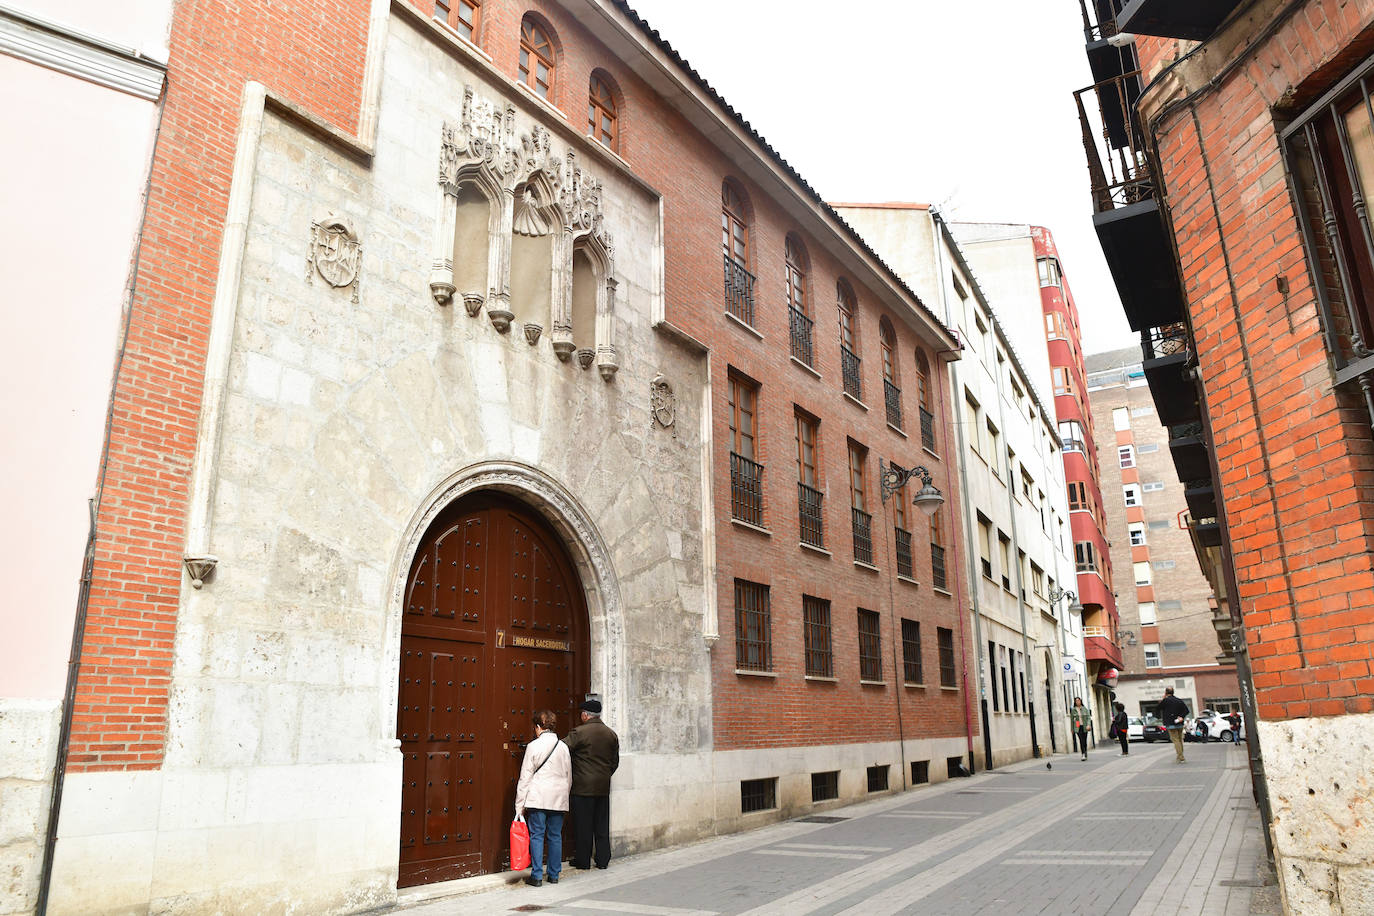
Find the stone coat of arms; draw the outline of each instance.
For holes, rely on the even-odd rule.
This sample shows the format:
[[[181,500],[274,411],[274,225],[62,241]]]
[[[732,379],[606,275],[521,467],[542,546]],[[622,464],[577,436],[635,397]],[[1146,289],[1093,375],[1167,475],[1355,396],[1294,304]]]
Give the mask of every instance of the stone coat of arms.
[[[358,281],[362,249],[356,234],[346,221],[332,217],[312,223],[307,272],[307,280],[312,272],[316,272],[331,286],[337,288],[352,286],[352,302],[359,302]]]

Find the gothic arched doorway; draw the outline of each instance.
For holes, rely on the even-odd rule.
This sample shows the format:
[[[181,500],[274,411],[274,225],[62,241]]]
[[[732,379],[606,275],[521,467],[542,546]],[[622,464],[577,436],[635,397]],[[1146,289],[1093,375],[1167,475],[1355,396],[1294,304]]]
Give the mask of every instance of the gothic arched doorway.
[[[503,870],[509,862],[508,827],[524,745],[531,737],[532,711],[547,707],[559,714],[559,735],[565,735],[589,683],[588,622],[582,590],[567,554],[550,527],[523,503],[498,493],[482,491],[465,496],[440,512],[419,541],[406,585],[401,633],[401,663],[397,726],[404,763],[398,886],[417,885]]]

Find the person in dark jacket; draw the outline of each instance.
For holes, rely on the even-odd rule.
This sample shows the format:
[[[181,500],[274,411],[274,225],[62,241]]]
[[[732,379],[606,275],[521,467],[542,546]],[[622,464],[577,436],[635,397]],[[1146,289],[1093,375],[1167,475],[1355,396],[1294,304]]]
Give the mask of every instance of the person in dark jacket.
[[[1114,705],[1115,711],[1112,726],[1112,731],[1119,741],[1121,748],[1121,756],[1129,756],[1129,719],[1126,713],[1124,704],[1117,701]]]
[[[1189,715],[1189,711],[1185,703],[1174,695],[1173,687],[1166,687],[1165,695],[1158,707],[1157,714],[1167,728],[1170,739],[1174,746],[1177,763],[1186,763],[1184,753],[1184,736],[1185,720]]]
[[[619,763],[619,742],[616,733],[601,721],[602,704],[592,698],[581,705],[581,725],[571,731],[564,741],[571,755],[572,771],[570,807],[574,822],[574,852],[572,863],[574,868],[589,869],[594,861],[598,869],[607,869],[611,854],[609,832],[609,799],[611,778]]]

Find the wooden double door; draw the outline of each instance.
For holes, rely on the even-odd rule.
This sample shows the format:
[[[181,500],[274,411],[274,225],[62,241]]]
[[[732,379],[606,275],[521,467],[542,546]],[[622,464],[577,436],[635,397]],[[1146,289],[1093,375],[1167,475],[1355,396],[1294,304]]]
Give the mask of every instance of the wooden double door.
[[[509,826],[525,744],[533,738],[532,715],[541,708],[556,711],[560,738],[571,728],[589,680],[585,602],[569,558],[551,529],[526,506],[502,495],[485,493],[465,498],[444,510],[423,537],[409,573],[402,626],[398,730],[403,758],[399,886],[409,886],[504,870],[509,864]]]

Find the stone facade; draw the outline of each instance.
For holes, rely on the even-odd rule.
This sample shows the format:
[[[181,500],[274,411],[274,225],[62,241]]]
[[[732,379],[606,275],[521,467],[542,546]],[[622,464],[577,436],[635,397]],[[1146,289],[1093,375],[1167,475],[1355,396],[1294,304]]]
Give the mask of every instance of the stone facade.
[[[39,888],[39,874],[49,813],[60,717],[60,704],[53,701],[8,699],[0,703],[0,914],[33,912]]]

